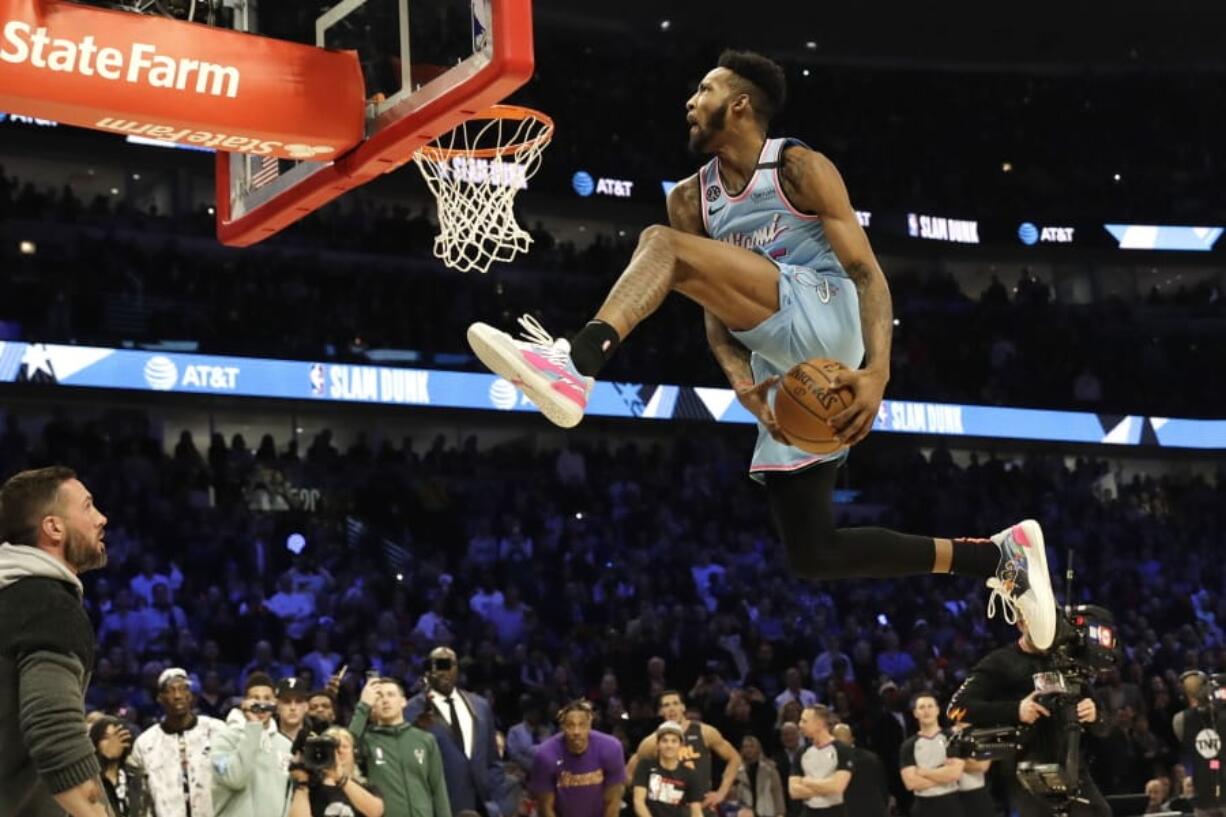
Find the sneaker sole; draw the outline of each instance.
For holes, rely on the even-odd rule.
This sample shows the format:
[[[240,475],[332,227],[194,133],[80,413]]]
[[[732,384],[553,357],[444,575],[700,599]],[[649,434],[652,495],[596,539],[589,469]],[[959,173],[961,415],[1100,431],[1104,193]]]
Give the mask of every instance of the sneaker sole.
[[[1051,584],[1046,557],[1044,538],[1040,524],[1033,520],[1024,520],[1016,526],[1021,528],[1028,544],[1027,550],[1030,567],[1027,572],[1027,577],[1031,591],[1034,593],[1036,602],[1044,609],[1050,609],[1050,632],[1037,633],[1033,626],[1034,622],[1029,622],[1031,639],[1037,648],[1044,650],[1050,648],[1055,639],[1057,608]]]
[[[520,388],[547,419],[562,428],[574,428],[583,418],[585,412],[572,402],[558,395],[551,387],[552,381],[524,362],[520,353],[514,346],[508,347],[506,334],[488,325],[479,322],[471,325],[467,331],[467,340],[474,353],[488,369]]]

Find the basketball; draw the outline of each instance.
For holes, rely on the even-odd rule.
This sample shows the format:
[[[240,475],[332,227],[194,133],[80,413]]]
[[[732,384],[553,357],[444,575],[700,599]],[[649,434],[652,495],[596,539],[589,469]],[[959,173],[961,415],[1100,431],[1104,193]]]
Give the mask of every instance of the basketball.
[[[792,367],[783,378],[776,393],[774,407],[775,417],[784,434],[794,446],[811,453],[824,454],[839,450],[844,445],[834,438],[834,430],[828,420],[851,405],[854,399],[852,391],[848,386],[833,390],[830,385],[837,374],[847,369],[843,364],[829,359],[815,358]]]

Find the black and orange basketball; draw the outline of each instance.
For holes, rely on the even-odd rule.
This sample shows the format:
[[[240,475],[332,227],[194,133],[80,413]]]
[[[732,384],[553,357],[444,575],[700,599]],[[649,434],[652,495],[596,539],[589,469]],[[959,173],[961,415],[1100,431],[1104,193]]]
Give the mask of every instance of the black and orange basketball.
[[[774,411],[776,419],[784,434],[794,446],[811,453],[822,454],[835,452],[844,445],[834,439],[834,430],[828,420],[851,405],[853,401],[853,391],[846,386],[836,389],[830,388],[835,376],[846,368],[842,363],[828,359],[816,358],[796,365],[783,377],[775,396]]]

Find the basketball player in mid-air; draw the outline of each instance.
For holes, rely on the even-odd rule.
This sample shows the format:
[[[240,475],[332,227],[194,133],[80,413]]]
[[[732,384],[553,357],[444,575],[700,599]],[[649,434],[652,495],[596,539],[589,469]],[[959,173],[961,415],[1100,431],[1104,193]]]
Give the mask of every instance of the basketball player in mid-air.
[[[851,447],[870,432],[888,380],[893,319],[889,288],[837,170],[826,157],[794,139],[766,137],[769,123],[786,98],[786,79],[779,65],[753,52],[725,51],[686,104],[690,149],[714,157],[670,192],[667,204],[671,227],[651,226],[643,232],[631,260],[593,319],[569,341],[551,337],[530,314],[521,318],[524,341],[480,322],[468,328],[469,345],[487,367],[519,387],[557,426],[572,427],[582,419],[596,375],[635,327],[659,308],[670,292],[677,291],[704,307],[707,338],[741,403],[758,419],[759,433],[749,472],[765,486],[771,511],[794,572],[809,578],[889,577],[927,573],[951,573],[987,579],[990,616],[999,598],[1006,619],[1012,621],[1020,609],[1041,649],[1054,640],[1057,613],[1039,524],[1027,519],[989,538],[951,539],[903,534],[879,528],[835,529],[832,498],[837,470],[847,450],[816,456],[789,445],[774,417],[771,400],[773,384],[795,364],[816,357],[836,359],[849,368],[834,384],[851,388],[854,402],[831,420],[839,440]]]

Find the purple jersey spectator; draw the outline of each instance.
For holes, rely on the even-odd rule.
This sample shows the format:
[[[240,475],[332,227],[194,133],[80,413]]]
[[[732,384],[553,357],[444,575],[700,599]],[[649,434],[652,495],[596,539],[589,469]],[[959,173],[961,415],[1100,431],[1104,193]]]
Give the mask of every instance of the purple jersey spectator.
[[[540,744],[535,755],[528,789],[535,795],[555,793],[555,814],[559,817],[600,817],[604,813],[603,792],[606,787],[623,784],[626,778],[623,747],[618,740],[607,734],[592,729],[586,750],[577,756],[567,749],[564,735],[558,734]]]

